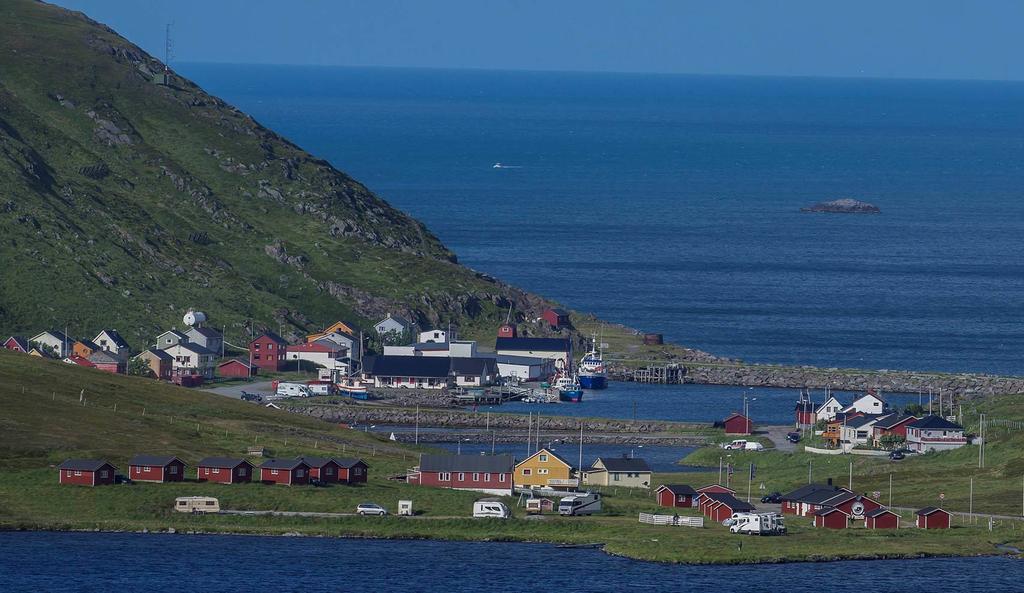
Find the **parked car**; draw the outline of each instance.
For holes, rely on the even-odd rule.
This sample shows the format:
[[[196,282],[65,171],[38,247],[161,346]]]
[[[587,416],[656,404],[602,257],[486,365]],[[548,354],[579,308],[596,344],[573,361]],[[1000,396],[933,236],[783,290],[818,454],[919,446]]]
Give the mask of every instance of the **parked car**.
[[[761,443],[757,442],[749,441],[744,444],[743,449],[749,451],[763,451],[764,447]]]
[[[381,506],[371,502],[365,502],[358,505],[356,509],[356,513],[363,516],[370,515],[385,516],[388,514],[387,510],[382,507]]]
[[[727,450],[742,450],[746,447],[747,441],[744,439],[738,439],[732,441],[728,443],[723,444],[722,447]]]
[[[782,501],[782,494],[779,492],[773,492],[773,493],[766,495],[761,498],[761,503],[780,504]]]
[[[801,436],[799,432],[789,432],[786,436],[787,440],[792,443],[799,443]]]
[[[327,487],[328,483],[318,478],[310,478],[308,481],[309,485],[316,487]]]
[[[121,474],[115,474],[114,479],[114,484],[120,484],[129,485],[133,483],[132,479],[125,475]]]
[[[261,402],[263,398],[260,394],[249,393],[243,390],[241,393],[240,399],[244,401]]]
[[[905,455],[917,454],[916,453],[916,451],[906,448],[902,448],[892,451],[895,452],[899,452]]]
[[[898,450],[894,450],[896,451],[892,451],[889,455],[890,460],[901,460],[905,458],[905,454],[902,451]]]

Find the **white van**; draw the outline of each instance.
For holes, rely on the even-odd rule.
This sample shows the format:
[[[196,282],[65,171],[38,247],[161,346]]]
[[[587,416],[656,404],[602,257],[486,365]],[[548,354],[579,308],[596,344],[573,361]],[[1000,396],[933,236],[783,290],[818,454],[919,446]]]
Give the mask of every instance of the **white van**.
[[[783,517],[777,513],[738,513],[733,515],[730,527],[730,532],[736,534],[761,535],[780,535],[786,533],[786,529]]]
[[[558,511],[560,515],[567,516],[573,516],[590,515],[601,510],[601,495],[598,493],[586,492],[586,493],[568,496],[562,498],[559,503]]]
[[[728,443],[723,444],[722,447],[727,450],[741,450],[745,449],[748,442],[746,439],[738,439],[732,441]]]
[[[473,518],[497,518],[506,519],[510,517],[511,513],[509,508],[503,502],[488,500],[475,501],[473,508]]]
[[[278,384],[276,392],[276,395],[282,397],[310,397],[313,395],[309,388],[305,385],[300,383],[293,383],[283,382]]]
[[[199,514],[212,513],[220,513],[219,501],[218,498],[199,496],[176,497],[174,508],[175,511],[180,512]]]
[[[749,451],[763,451],[764,447],[761,443],[752,441],[747,441],[744,445],[743,449]]]

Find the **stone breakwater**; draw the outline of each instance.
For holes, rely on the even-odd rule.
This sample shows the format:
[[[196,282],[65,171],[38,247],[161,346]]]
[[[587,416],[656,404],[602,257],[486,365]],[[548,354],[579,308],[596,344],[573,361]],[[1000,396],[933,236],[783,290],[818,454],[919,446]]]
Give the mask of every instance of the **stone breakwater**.
[[[682,383],[733,385],[741,386],[821,389],[827,387],[838,390],[857,391],[876,389],[885,392],[914,393],[920,392],[949,393],[968,398],[981,396],[1024,393],[1024,377],[1005,377],[976,374],[945,374],[902,371],[883,371],[827,369],[811,367],[784,367],[763,365],[708,365],[680,363],[685,369]]]
[[[420,410],[418,417],[414,410],[373,406],[347,405],[302,405],[292,404],[285,407],[290,411],[314,417],[332,423],[359,424],[379,424],[413,426],[417,423],[422,427],[465,428],[481,428],[485,430],[522,431],[523,441],[530,422],[528,415],[461,411],[457,410]],[[691,434],[710,428],[710,424],[685,423],[650,420],[582,419],[586,433],[620,433],[630,435],[648,435],[655,434],[669,436],[676,432],[681,437],[701,436]],[[539,427],[542,432],[561,432],[578,435],[581,419],[565,416],[535,416],[531,419],[534,431]]]
[[[699,435],[686,435],[586,432],[583,439],[585,444],[687,446],[702,446],[708,444],[707,438]],[[433,432],[429,429],[421,429],[418,438],[419,444],[434,443],[522,443],[527,442],[527,433],[498,429],[474,431],[461,431],[457,433],[445,432]],[[539,439],[542,444],[557,443],[575,444],[579,442],[579,434],[570,432],[550,432],[542,430]],[[398,442],[413,443],[417,441],[416,436],[408,432],[396,432],[395,437]]]

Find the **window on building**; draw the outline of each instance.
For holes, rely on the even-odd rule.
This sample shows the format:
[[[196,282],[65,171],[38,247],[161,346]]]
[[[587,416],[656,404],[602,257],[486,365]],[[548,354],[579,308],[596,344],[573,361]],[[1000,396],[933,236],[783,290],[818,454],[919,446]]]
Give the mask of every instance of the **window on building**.
[[[143,469],[144,472],[149,472],[153,469],[149,466],[144,466]]]
[[[451,481],[451,473],[446,472],[443,472],[439,473],[439,481]]]
[[[620,474],[618,473],[613,473],[613,480],[616,481],[620,481]]]
[[[459,472],[458,475],[458,481],[464,481],[465,479],[465,473],[463,472]]]
[[[499,473],[499,482],[505,482],[506,480],[506,474],[504,473]]]
[[[526,476],[532,475],[532,470],[529,468],[523,468],[522,473],[525,477]]]
[[[175,465],[171,465],[169,468],[169,474],[173,475],[177,475],[178,471],[178,467]]]
[[[542,469],[538,469],[538,474],[543,475],[547,475],[549,472],[549,470],[545,468],[540,468]]]
[[[246,468],[244,467],[240,467],[237,472],[239,476],[245,476],[247,472]]]
[[[295,474],[297,478],[301,478],[305,475],[305,471],[300,468],[295,470]]]
[[[353,475],[359,476],[362,475],[362,468],[358,467],[356,467],[352,469]]]
[[[101,470],[99,473],[99,477],[102,479],[104,479],[108,477],[108,471],[106,470]]]
[[[334,475],[334,472],[333,467],[327,466],[329,467],[324,468],[324,471],[325,475]]]
[[[214,468],[212,471],[213,474],[218,474],[220,473],[220,469],[218,468]],[[209,470],[206,471],[209,473]]]
[[[82,474],[82,472],[78,470],[77,469],[74,473],[75,476],[81,476]]]
[[[485,482],[489,482],[491,477],[491,474],[489,473],[485,473],[483,476],[483,481]]]
[[[210,473],[210,468],[203,468],[203,471],[204,475],[209,475]]]
[[[278,470],[274,469],[272,470],[271,471],[271,475],[278,475]]]
[[[548,461],[548,457],[546,454],[543,454],[539,455],[539,461],[542,462],[546,462]]]

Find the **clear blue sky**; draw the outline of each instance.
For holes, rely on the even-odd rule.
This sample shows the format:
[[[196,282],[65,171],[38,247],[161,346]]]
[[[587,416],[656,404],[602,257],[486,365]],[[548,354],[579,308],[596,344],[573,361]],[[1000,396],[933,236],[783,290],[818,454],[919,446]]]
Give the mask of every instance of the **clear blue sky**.
[[[645,0],[56,0],[59,5],[81,11],[110,26],[158,57],[163,57],[164,23],[174,22],[175,62],[211,62],[547,70],[993,79],[1024,80],[1024,0]]]

